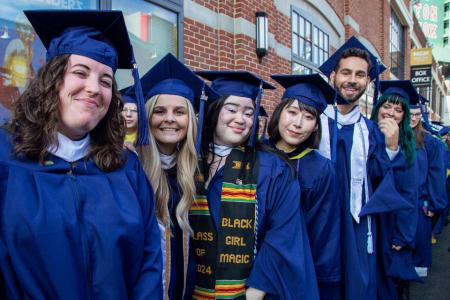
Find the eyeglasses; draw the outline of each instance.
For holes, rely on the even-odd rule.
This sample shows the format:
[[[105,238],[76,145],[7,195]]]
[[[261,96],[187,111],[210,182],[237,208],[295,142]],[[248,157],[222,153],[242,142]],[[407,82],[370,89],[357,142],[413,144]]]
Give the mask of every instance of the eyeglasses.
[[[420,118],[421,117],[421,113],[411,113],[411,118]]]
[[[122,112],[125,113],[138,113],[137,109],[123,108]]]

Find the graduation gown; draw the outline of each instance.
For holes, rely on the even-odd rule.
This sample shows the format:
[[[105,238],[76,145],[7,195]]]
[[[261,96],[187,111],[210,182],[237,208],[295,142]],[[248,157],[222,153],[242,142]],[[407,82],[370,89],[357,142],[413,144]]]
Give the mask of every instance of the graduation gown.
[[[186,281],[192,281],[195,274],[195,264],[193,256],[190,252],[189,234],[183,234],[182,230],[176,218],[176,208],[181,198],[181,189],[177,181],[176,166],[166,171],[170,192],[168,204],[169,212],[172,223],[169,231],[160,223],[163,259],[163,274],[164,298],[173,300],[182,299],[187,295],[191,295],[193,290],[186,290],[186,287],[194,287],[190,284],[186,285]]]
[[[445,154],[443,146],[441,142],[426,132],[424,136],[424,148],[416,149],[416,166],[417,170],[416,185],[418,188],[418,204],[419,216],[417,229],[415,237],[414,262],[417,267],[431,267],[431,240],[432,226],[431,219],[425,215],[426,209],[436,213],[441,212],[446,207],[445,179]]]
[[[253,264],[251,272],[247,280],[247,285],[266,292],[266,299],[319,299],[315,274],[306,230],[298,199],[300,193],[298,182],[294,179],[293,174],[287,164],[275,155],[267,152],[258,151],[259,169],[256,192],[258,213],[257,254]],[[219,225],[220,209],[220,199],[224,170],[223,166],[211,180],[206,191],[209,209],[216,229]]]
[[[162,267],[159,232],[155,214],[153,192],[136,155],[126,151],[126,164],[112,172],[103,172],[90,160],[81,160],[71,163],[49,154],[44,165],[27,159],[20,159],[2,150],[0,159],[0,299],[162,299],[161,273]],[[0,145],[7,145],[9,137],[5,130],[0,130]]]
[[[350,211],[351,154],[354,134],[354,130],[358,130],[355,124],[342,125],[337,134],[337,149],[336,166],[338,193],[342,197],[341,214],[341,252],[342,270],[341,286],[342,298],[355,300],[366,299],[378,299],[377,286],[377,260],[376,253],[381,249],[377,242],[377,233],[376,218],[371,216],[371,226],[373,249],[372,255],[368,250],[368,216],[404,208],[411,206],[400,195],[395,188],[394,179],[391,163],[387,154],[383,135],[378,128],[376,124],[363,116],[352,111],[354,115],[364,119],[368,132],[369,147],[366,166],[369,197],[369,202],[362,202],[362,207],[359,215],[360,219],[359,224],[355,221]],[[328,128],[327,136],[332,140],[333,136],[333,125],[335,121],[330,117],[323,115],[321,120],[328,123],[322,129]],[[362,192],[362,199],[365,199],[365,192],[363,187]]]
[[[333,164],[330,160],[320,155],[318,151],[313,150],[299,159],[292,160],[293,164],[297,171],[297,176],[301,189],[301,208],[304,216],[312,253],[313,260],[319,287],[320,299],[340,299],[339,282],[341,277],[340,246],[340,214],[335,213],[340,211],[340,201],[337,197],[336,188],[336,176]],[[292,157],[293,153],[288,155]]]
[[[396,279],[408,281],[421,281],[414,268],[414,264],[412,258],[412,250],[414,246],[414,238],[417,227],[418,217],[417,205],[418,201],[417,187],[411,183],[411,179],[416,177],[416,170],[415,163],[408,163],[401,151],[392,161],[392,168],[394,173],[395,185],[401,196],[411,204],[410,208],[400,210],[389,213],[379,215],[378,225],[379,241],[381,250],[377,254],[380,261],[377,283],[378,284],[379,298],[389,300],[397,300]],[[400,246],[403,248],[399,251],[392,249],[392,245]]]

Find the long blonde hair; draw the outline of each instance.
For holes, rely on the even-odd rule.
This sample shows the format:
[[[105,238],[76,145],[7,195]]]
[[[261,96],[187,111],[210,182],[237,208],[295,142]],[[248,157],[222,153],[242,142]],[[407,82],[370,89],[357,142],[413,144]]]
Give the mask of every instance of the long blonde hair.
[[[195,186],[194,177],[198,168],[197,157],[195,147],[195,141],[197,130],[197,122],[194,109],[191,103],[186,99],[188,111],[188,119],[189,119],[186,138],[179,143],[177,159],[177,181],[181,189],[181,198],[176,209],[176,216],[178,223],[183,231],[193,233],[189,224],[188,217],[188,212],[193,202],[195,194]],[[168,204],[170,192],[167,176],[162,168],[157,143],[154,137],[150,133],[149,138],[149,145],[139,146],[137,150],[145,172],[151,183],[156,195],[156,212],[158,220],[167,226],[174,221],[170,219]],[[151,133],[150,125],[153,112],[160,95],[155,95],[147,101],[145,105],[149,129]]]

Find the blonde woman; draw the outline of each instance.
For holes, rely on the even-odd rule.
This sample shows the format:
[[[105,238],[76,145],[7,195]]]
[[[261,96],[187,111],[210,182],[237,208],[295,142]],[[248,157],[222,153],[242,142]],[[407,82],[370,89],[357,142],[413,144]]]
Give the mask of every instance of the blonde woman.
[[[194,200],[195,190],[194,176],[197,169],[197,159],[195,143],[197,131],[197,122],[193,103],[198,103],[204,86],[209,94],[210,90],[200,79],[169,53],[141,79],[147,100],[146,105],[146,113],[150,135],[150,144],[137,149],[146,174],[155,190],[156,200],[156,212],[162,236],[164,299],[181,299],[190,292],[186,290],[186,280],[192,276],[187,276],[189,263],[189,236],[192,231],[188,219],[188,212]]]

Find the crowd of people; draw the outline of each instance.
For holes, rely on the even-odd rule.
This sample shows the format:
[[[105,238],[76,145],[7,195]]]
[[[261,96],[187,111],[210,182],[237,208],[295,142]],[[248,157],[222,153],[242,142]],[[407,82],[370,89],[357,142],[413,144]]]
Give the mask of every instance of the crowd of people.
[[[385,66],[353,36],[320,67],[322,74],[299,75],[273,74],[270,78],[285,90],[266,127],[260,128],[260,116],[266,113],[261,104],[264,89],[276,89],[274,85],[247,71],[192,71],[169,53],[143,76],[139,75],[122,13],[117,11],[24,11],[47,50],[47,61],[14,104],[11,120],[0,128],[0,299],[252,299],[408,299],[409,282],[422,280],[431,266],[432,234],[441,230],[448,213],[449,128],[436,132],[428,122],[425,100],[408,80],[379,80]],[[371,119],[362,115],[357,103],[373,80],[375,89]],[[113,75],[118,68],[131,69],[135,84],[119,92]]]

